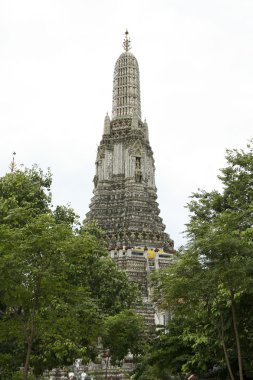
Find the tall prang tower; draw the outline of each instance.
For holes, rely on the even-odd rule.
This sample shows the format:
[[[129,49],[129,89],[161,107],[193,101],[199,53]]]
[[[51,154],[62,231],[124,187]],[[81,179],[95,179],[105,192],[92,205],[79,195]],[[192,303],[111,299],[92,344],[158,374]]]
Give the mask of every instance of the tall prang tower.
[[[130,51],[130,39],[126,30],[123,46],[124,51],[117,60],[114,68],[112,110],[111,119],[107,113],[104,122],[104,129],[102,139],[98,148],[96,162],[96,173],[94,179],[94,195],[91,201],[90,210],[87,215],[87,221],[95,221],[104,230],[107,243],[111,252],[111,256],[117,263],[120,268],[129,272],[129,277],[140,284],[144,295],[148,293],[146,281],[148,271],[167,264],[174,252],[173,242],[165,231],[165,226],[159,215],[160,211],[157,201],[157,191],[155,183],[155,168],[153,154],[149,141],[149,135],[147,121],[142,121],[141,112],[141,105],[139,71],[137,59]]]

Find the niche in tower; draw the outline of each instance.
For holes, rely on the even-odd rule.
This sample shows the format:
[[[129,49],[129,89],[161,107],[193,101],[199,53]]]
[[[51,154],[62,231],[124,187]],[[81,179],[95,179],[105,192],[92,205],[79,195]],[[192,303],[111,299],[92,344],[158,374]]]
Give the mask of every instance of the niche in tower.
[[[141,183],[142,181],[142,177],[141,162],[141,158],[140,156],[136,156],[135,159],[135,179],[136,183]]]

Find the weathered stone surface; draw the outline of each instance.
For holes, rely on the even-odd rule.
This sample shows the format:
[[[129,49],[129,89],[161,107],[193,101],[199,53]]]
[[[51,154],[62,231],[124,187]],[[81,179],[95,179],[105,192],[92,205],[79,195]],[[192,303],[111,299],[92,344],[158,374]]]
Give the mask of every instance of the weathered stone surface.
[[[94,193],[87,216],[88,221],[96,220],[99,226],[104,230],[108,246],[146,246],[152,248],[162,248],[166,250],[173,250],[173,242],[165,231],[165,226],[162,221],[157,201],[157,190],[155,184],[155,167],[152,149],[149,143],[147,122],[141,120],[141,108],[139,74],[138,61],[128,50],[121,54],[116,62],[114,72],[112,121],[107,114],[104,123],[104,133],[97,152],[96,165],[96,173],[94,179]]]
[[[94,189],[89,211],[86,218],[88,222],[95,221],[104,231],[111,257],[120,269],[126,272],[130,280],[138,284],[143,297],[144,303],[137,311],[145,317],[147,324],[152,325],[156,319],[158,324],[162,317],[149,301],[150,291],[148,281],[149,273],[160,268],[169,265],[173,259],[173,242],[165,231],[165,226],[160,216],[160,212],[157,200],[157,191],[155,183],[155,167],[153,153],[149,141],[148,123],[141,120],[141,108],[139,70],[137,59],[129,52],[130,43],[127,32],[123,46],[125,50],[116,61],[114,72],[113,89],[112,118],[106,115],[104,122],[104,132],[97,151],[96,166],[96,172],[94,178]]]

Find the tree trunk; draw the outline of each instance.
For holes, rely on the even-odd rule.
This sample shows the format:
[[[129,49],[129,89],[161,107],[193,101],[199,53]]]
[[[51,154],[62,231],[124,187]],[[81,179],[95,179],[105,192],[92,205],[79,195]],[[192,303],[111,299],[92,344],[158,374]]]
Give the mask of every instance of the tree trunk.
[[[240,380],[243,380],[243,373],[242,358],[241,353],[240,340],[238,331],[236,314],[235,310],[234,291],[230,289],[231,305],[232,315],[234,332],[235,336],[237,352],[238,363],[239,371],[239,376]]]
[[[32,311],[30,329],[30,333],[27,342],[27,349],[25,363],[24,368],[23,379],[26,380],[28,379],[29,368],[30,358],[32,347],[34,334],[35,310],[35,302],[33,302],[33,307]]]
[[[231,380],[235,380],[231,367],[229,358],[226,346],[224,335],[224,322],[223,317],[224,316],[220,315],[221,325],[221,331],[220,336],[224,353],[226,363],[229,373]]]
[[[25,363],[24,368],[24,377],[23,375],[24,380],[27,380],[29,371],[29,365],[30,357],[32,346],[32,341],[33,339],[31,335],[30,335],[28,339],[27,350]]]

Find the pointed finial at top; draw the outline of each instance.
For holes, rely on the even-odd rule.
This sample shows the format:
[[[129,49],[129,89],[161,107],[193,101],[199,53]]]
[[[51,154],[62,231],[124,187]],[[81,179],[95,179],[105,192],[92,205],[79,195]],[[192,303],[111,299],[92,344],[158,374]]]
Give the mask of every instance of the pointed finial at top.
[[[126,51],[130,50],[131,48],[131,41],[129,37],[128,36],[129,33],[127,29],[126,28],[125,37],[123,43],[123,47],[125,50]]]
[[[15,159],[16,152],[13,152],[13,155],[12,160],[9,167],[12,173],[16,170],[16,166]]]

